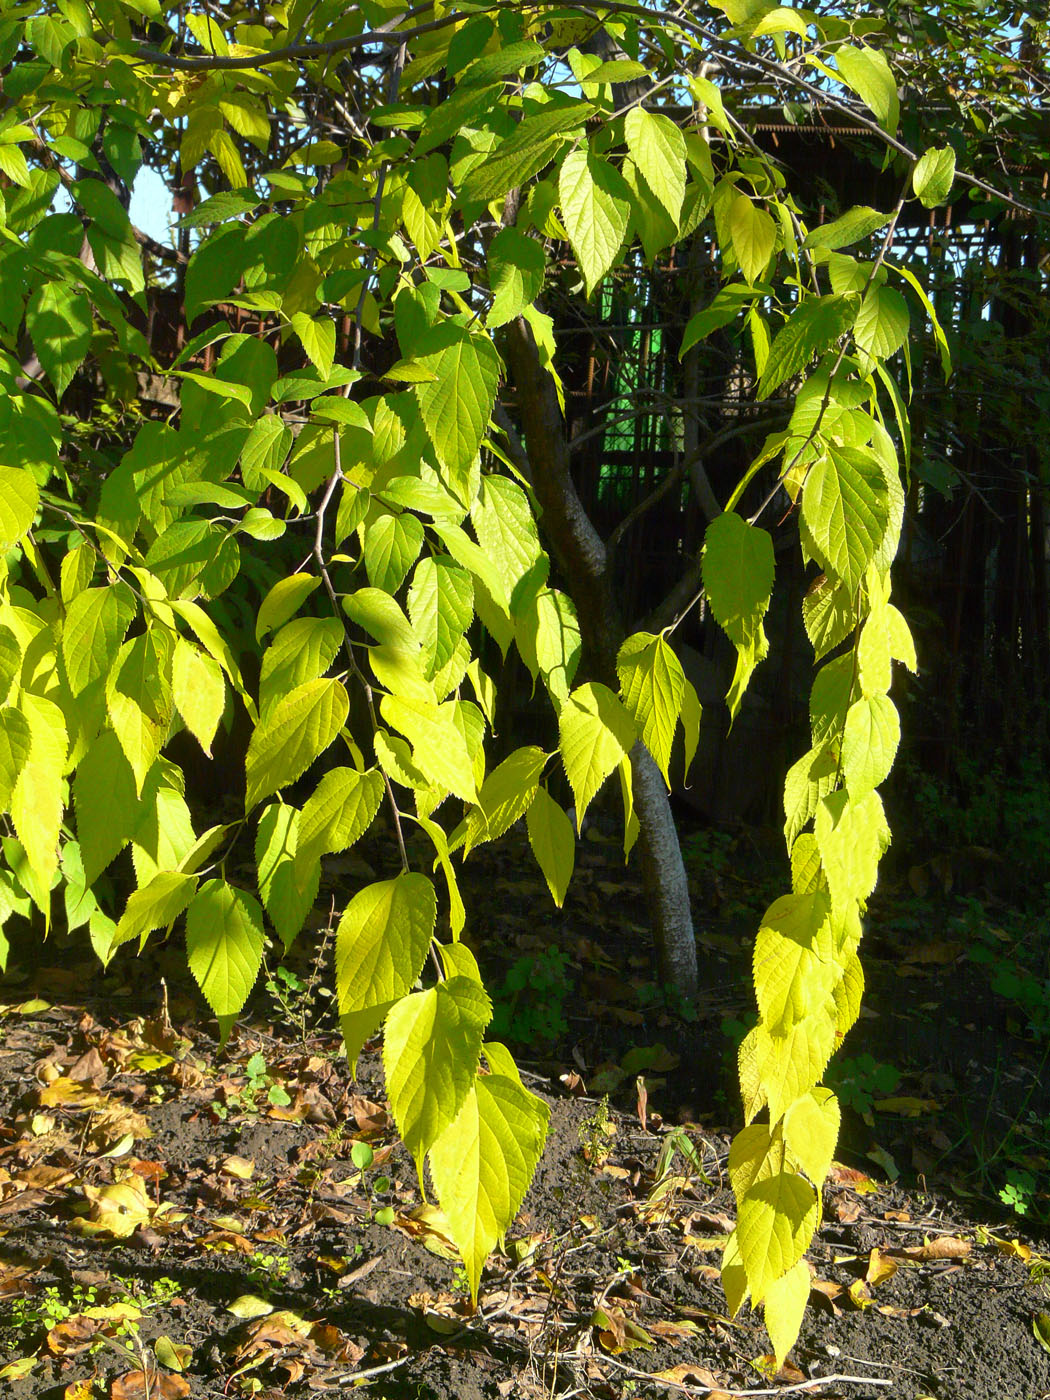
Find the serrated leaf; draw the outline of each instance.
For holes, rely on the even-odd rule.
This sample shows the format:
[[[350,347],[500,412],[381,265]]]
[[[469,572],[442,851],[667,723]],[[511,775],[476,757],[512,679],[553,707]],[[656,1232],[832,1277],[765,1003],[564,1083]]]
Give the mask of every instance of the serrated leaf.
[[[832,348],[854,322],[857,298],[849,295],[828,295],[803,301],[791,314],[786,323],[773,338],[756,392],[757,399],[766,398],[782,384],[802,371],[813,358]]]
[[[685,196],[686,174],[686,148],[683,134],[671,118],[663,114],[651,112],[642,106],[632,106],[626,115],[624,129],[627,146],[633,160],[649,188],[677,226]]]
[[[580,627],[574,603],[568,595],[558,590],[543,588],[528,609],[516,619],[515,640],[520,654],[533,677],[540,676],[557,709],[565,699],[577,672],[582,650]]]
[[[665,638],[647,633],[636,633],[625,640],[617,658],[617,671],[623,703],[669,787],[668,770],[672,746],[681,710],[685,686],[685,676],[677,656]]]
[[[818,1197],[811,1184],[794,1172],[779,1172],[755,1182],[741,1202],[738,1210],[737,1237],[753,1306],[762,1303],[769,1288],[801,1259],[813,1236],[819,1217]]]
[[[755,1072],[762,1087],[762,1100],[768,1103],[771,1121],[777,1121],[796,1100],[818,1084],[830,1059],[836,1043],[836,1028],[833,1003],[828,1008],[816,1011],[799,1023],[785,1036],[772,1036],[761,1023],[755,1028],[752,1049]]]
[[[955,150],[951,146],[943,148],[931,148],[920,156],[913,169],[912,178],[914,192],[925,207],[931,209],[947,202],[955,179],[956,159]]]
[[[0,551],[7,552],[32,526],[39,504],[39,492],[33,476],[28,472],[19,468],[0,466]]]
[[[382,775],[374,768],[362,774],[351,768],[337,768],[324,775],[313,794],[303,806],[299,823],[295,867],[296,879],[301,884],[312,878],[311,872],[324,854],[342,851],[356,842],[370,827],[382,800],[384,789]]]
[[[752,285],[758,281],[765,270],[773,253],[776,237],[776,224],[767,211],[759,207],[746,194],[738,193],[732,198],[729,208],[727,223],[734,253],[747,282]],[[760,389],[759,397],[764,397]]]
[[[94,739],[75,771],[72,787],[77,821],[77,833],[84,869],[85,882],[89,887],[132,838],[142,813],[137,793],[134,774],[113,731],[107,727]]]
[[[484,334],[473,334],[463,327],[445,320],[421,337],[416,349],[416,359],[435,376],[433,382],[417,386],[415,390],[426,430],[439,461],[451,475],[450,485],[457,494],[463,495],[463,484],[478,452],[494,403],[500,372],[499,359],[492,341]]]
[[[471,518],[480,546],[498,571],[503,592],[514,614],[522,612],[546,581],[547,561],[540,544],[534,514],[523,489],[507,477],[487,476],[482,479],[481,489],[471,511]]]
[[[56,399],[60,399],[86,356],[91,343],[92,325],[91,308],[84,294],[64,281],[48,279],[44,281],[30,299],[26,311],[26,325],[41,365],[54,387]]]
[[[407,599],[408,612],[415,633],[422,645],[425,672],[430,679],[450,661],[474,614],[474,586],[471,574],[448,558],[425,556],[417,565]]]
[[[414,762],[431,783],[443,791],[450,792],[469,803],[476,802],[477,792],[473,761],[464,737],[454,722],[455,702],[450,701],[442,705],[387,695],[380,701],[380,711],[385,722],[405,736],[411,744]]]
[[[819,890],[811,893],[783,895],[765,912],[756,938],[753,967],[757,1003],[763,1023],[771,1035],[786,1035],[812,1012],[827,1005],[836,976],[828,894]]]
[[[364,557],[370,585],[390,594],[397,592],[412,565],[418,558],[423,541],[423,525],[416,516],[406,513],[398,514],[382,513],[368,525],[365,532]]]
[[[144,942],[149,933],[158,928],[167,928],[186,910],[197,889],[197,879],[192,875],[164,870],[154,875],[144,887],[133,892],[130,896],[112,937],[110,951],[133,939]]]
[[[575,800],[578,831],[590,802],[604,782],[630,750],[637,738],[637,729],[621,702],[607,687],[597,683],[587,683],[574,690],[563,704],[559,717],[560,753]]]
[[[705,534],[702,573],[704,587],[713,615],[733,643],[741,646],[753,636],[767,610],[772,593],[775,566],[772,539],[766,531],[752,525],[734,512],[725,512],[710,523]]]
[[[499,230],[489,245],[487,256],[490,289],[493,294],[493,301],[485,320],[490,329],[505,325],[533,303],[542,288],[546,265],[546,257],[542,243],[512,226]]]
[[[859,620],[854,597],[847,585],[822,573],[810,586],[803,599],[802,612],[807,635],[815,651],[815,660],[819,661],[849,636]]]
[[[853,329],[854,339],[859,349],[877,360],[887,360],[907,341],[910,324],[910,314],[904,297],[895,289],[883,286],[871,288],[863,297]]]
[[[32,738],[29,723],[20,709],[6,705],[0,707],[0,812],[7,810],[17,781],[30,756]]]
[[[194,735],[206,755],[211,756],[211,746],[225,707],[226,689],[222,669],[214,659],[180,636],[176,641],[172,664],[172,694],[175,707],[190,733]]]
[[[900,720],[894,704],[885,693],[861,697],[850,706],[846,716],[842,745],[842,768],[843,780],[852,801],[857,801],[883,782],[891,770],[900,741]]]
[[[782,1366],[788,1354],[798,1337],[811,1289],[811,1277],[809,1267],[805,1259],[800,1259],[785,1275],[769,1284],[766,1290],[764,1302],[764,1321],[772,1343],[778,1367]]]
[[[479,792],[477,805],[467,817],[464,859],[477,844],[497,839],[525,814],[536,796],[539,780],[547,761],[547,754],[536,746],[518,748],[498,765],[485,779]]]
[[[406,872],[392,880],[374,883],[355,895],[340,920],[336,938],[336,989],[347,1054],[353,1068],[364,1042],[380,1026],[392,1004],[412,989],[427,956],[436,920],[436,898],[432,882],[420,873]]]
[[[576,840],[571,821],[559,804],[552,799],[544,788],[539,788],[527,813],[527,829],[530,845],[557,906],[562,907],[574,868]]]
[[[202,885],[186,911],[186,940],[189,967],[206,1000],[222,1026],[224,1040],[232,1020],[243,1007],[256,980],[261,963],[264,940],[261,908],[253,897],[217,878]]]
[[[838,70],[842,79],[874,113],[882,127],[891,135],[895,134],[899,121],[899,99],[895,80],[888,61],[882,52],[866,46],[843,46],[834,53]]]
[[[259,801],[300,777],[335,738],[347,717],[349,706],[346,690],[338,680],[321,678],[301,685],[276,704],[253,731],[246,758],[246,810],[250,811]]]
[[[0,624],[0,704],[5,704],[21,671],[23,658],[22,648],[14,632],[4,624]]]
[[[263,654],[259,687],[260,714],[265,716],[275,703],[301,685],[322,675],[332,663],[344,641],[344,630],[340,619],[334,617],[324,618],[305,617],[293,619],[280,628]]]
[[[845,791],[835,792],[819,801],[815,817],[814,828],[834,910],[846,909],[852,902],[867,900],[876,885],[879,860],[889,844],[890,836],[880,796],[872,789],[854,803]]]
[[[492,1005],[482,985],[470,978],[457,975],[425,991],[402,997],[390,1010],[385,1024],[383,1057],[388,1097],[400,1134],[422,1178],[423,1157],[453,1122],[475,1080],[484,1029],[491,1018]]]
[[[296,857],[301,820],[299,811],[285,804],[275,803],[265,808],[260,815],[255,844],[255,856],[258,872],[258,886],[263,905],[287,952],[302,928],[317,896],[320,877],[319,867],[316,862],[301,882],[296,879]]]
[[[309,574],[298,573],[280,580],[270,589],[259,608],[256,620],[256,640],[260,641],[267,632],[279,629],[294,615],[305,600],[320,584],[320,579]]]
[[[866,449],[828,445],[825,452],[809,467],[802,493],[801,529],[805,546],[827,571],[855,592],[887,533],[890,520],[890,506],[886,478],[874,454]]]
[[[334,360],[336,345],[336,329],[334,321],[329,317],[312,318],[304,312],[295,312],[291,317],[291,324],[308,358],[326,380],[330,374]]]
[[[109,719],[134,774],[137,792],[141,792],[147,775],[167,736],[173,709],[170,675],[174,642],[172,633],[158,625],[121,646],[106,682],[106,702]]]
[[[785,1143],[799,1166],[816,1188],[820,1189],[830,1169],[838,1139],[841,1115],[837,1098],[831,1090],[824,1088],[815,1088],[791,1105],[784,1116],[783,1130]]]
[[[888,604],[886,608],[886,622],[889,639],[889,644],[892,657],[902,663],[914,674],[917,670],[917,660],[913,638],[909,627],[903,616],[894,605]]]
[[[476,1299],[482,1268],[491,1250],[503,1238],[513,1222],[542,1153],[550,1114],[545,1104],[513,1078],[494,1074],[476,1079],[454,1121],[431,1150],[429,1159],[432,1178],[453,1238],[463,1259],[472,1298]]]
[[[791,878],[792,888],[795,893],[809,893],[826,888],[819,852],[814,834],[810,832],[804,832],[796,837],[791,847]]]
[[[566,155],[559,172],[559,200],[566,230],[584,279],[587,297],[615,261],[627,232],[630,216],[630,192],[622,177],[610,164],[586,149],[577,149]]]

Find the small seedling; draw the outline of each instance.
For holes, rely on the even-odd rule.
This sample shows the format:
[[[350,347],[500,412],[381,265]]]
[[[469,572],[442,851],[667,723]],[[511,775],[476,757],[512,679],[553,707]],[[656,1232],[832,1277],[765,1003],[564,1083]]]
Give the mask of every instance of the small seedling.
[[[593,1166],[601,1166],[608,1158],[610,1151],[610,1140],[615,1138],[617,1130],[610,1117],[608,1096],[605,1096],[598,1104],[592,1114],[579,1125],[579,1139],[584,1159]]]

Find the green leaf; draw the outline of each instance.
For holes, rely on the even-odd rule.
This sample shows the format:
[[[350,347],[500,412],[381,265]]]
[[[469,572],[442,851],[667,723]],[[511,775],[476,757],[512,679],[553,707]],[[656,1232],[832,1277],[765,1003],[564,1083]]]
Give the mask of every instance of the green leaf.
[[[396,593],[412,565],[418,557],[423,544],[423,526],[417,517],[408,513],[400,514],[382,513],[368,525],[365,532],[364,557],[369,581],[372,586],[391,594]]]
[[[99,678],[108,675],[136,611],[134,596],[125,584],[118,584],[108,587],[87,589],[76,596],[68,606],[62,630],[61,650],[67,678],[73,695],[78,695]]]
[[[837,764],[833,755],[821,744],[808,752],[791,767],[785,779],[784,799],[785,815],[785,838],[789,849],[805,825],[814,817],[821,799],[832,791],[836,783]]]
[[[736,513],[726,512],[712,521],[706,530],[702,566],[702,579],[712,613],[729,638],[740,646],[755,634],[768,607],[772,592],[775,566],[772,539],[766,531],[751,525]]]
[[[811,1274],[806,1259],[800,1259],[786,1274],[770,1283],[766,1290],[764,1301],[764,1317],[766,1328],[772,1342],[778,1367],[783,1365],[788,1353],[798,1337],[811,1290]]]
[[[13,631],[5,625],[0,624],[0,704],[6,703],[16,680],[21,672],[23,657],[21,646]]]
[[[900,741],[900,719],[893,703],[886,694],[876,694],[859,698],[847,711],[842,743],[842,768],[843,780],[852,800],[857,801],[882,783],[890,772]]]
[[[56,400],[61,398],[88,351],[92,332],[91,310],[86,297],[67,283],[57,280],[48,280],[43,283],[29,300],[26,311],[26,326],[40,363],[55,389]]]
[[[577,830],[581,828],[585,812],[595,794],[632,747],[638,736],[636,727],[619,699],[606,687],[597,683],[587,683],[574,690],[562,706],[559,719],[561,757],[575,799]]]
[[[420,873],[406,872],[389,881],[373,883],[355,895],[340,920],[336,937],[336,990],[348,1058],[353,1068],[364,1042],[380,1026],[392,1004],[411,990],[422,968],[430,946],[436,919],[436,898],[432,882]]]
[[[943,148],[931,148],[920,156],[912,172],[912,181],[914,192],[926,208],[934,208],[947,202],[955,179],[956,159],[955,150],[951,146]]]
[[[838,1139],[841,1115],[837,1098],[828,1088],[815,1088],[791,1105],[784,1117],[783,1129],[785,1143],[802,1170],[817,1189],[821,1187],[831,1166]]]
[[[22,711],[7,704],[0,708],[0,812],[6,811],[20,773],[29,759],[31,748],[31,733],[28,721]]]
[[[474,587],[471,574],[445,556],[433,557],[427,556],[419,561],[407,599],[408,612],[415,634],[421,641],[425,674],[430,678],[450,661],[474,614]]]
[[[94,739],[75,771],[72,787],[77,821],[77,833],[83,864],[85,882],[89,887],[132,838],[142,814],[136,790],[135,776],[112,729],[106,728]]]
[[[142,944],[152,930],[170,927],[187,908],[197,889],[197,881],[194,876],[170,871],[157,873],[143,888],[131,894],[112,937],[110,953],[125,943],[137,939]]]
[[[756,1182],[745,1195],[738,1209],[737,1237],[753,1305],[758,1305],[765,1299],[768,1289],[801,1259],[813,1236],[819,1218],[819,1205],[816,1191],[804,1178],[792,1172],[779,1172]]]
[[[822,248],[832,250],[838,249],[860,242],[888,223],[891,217],[867,206],[856,206],[837,218],[810,230],[803,244],[804,248],[813,249]]]
[[[685,685],[685,676],[678,658],[665,637],[646,633],[637,633],[626,639],[617,658],[617,671],[622,699],[627,712],[641,733],[642,739],[669,786],[668,768],[674,736],[681,711]]]
[[[264,809],[260,816],[255,845],[255,855],[258,871],[258,885],[263,905],[287,952],[303,926],[317,896],[320,877],[319,867],[315,862],[307,877],[300,882],[296,877],[297,844],[301,825],[300,814],[295,808],[275,802]]]
[[[433,382],[416,386],[415,390],[425,426],[439,461],[451,474],[450,485],[457,494],[463,495],[466,476],[476,457],[492,411],[500,372],[499,359],[492,341],[484,334],[473,334],[463,327],[445,320],[421,338],[416,350],[416,359],[435,376]]]
[[[339,681],[332,679],[317,679],[301,685],[277,703],[260,722],[252,734],[246,758],[246,811],[250,811],[259,801],[300,777],[314,761],[334,740],[347,717],[349,706],[346,690]]]
[[[211,746],[225,707],[226,688],[222,670],[214,659],[180,636],[176,641],[172,664],[172,689],[174,705],[190,733],[194,735],[206,755],[211,756]]]
[[[856,297],[851,295],[808,298],[799,305],[774,338],[756,392],[756,397],[763,400],[782,384],[802,371],[814,357],[833,347],[839,339],[852,326],[856,312]]]
[[[0,465],[0,551],[6,552],[31,528],[39,505],[39,493],[36,483],[28,471]]]
[[[333,320],[326,317],[314,319],[304,312],[295,312],[291,317],[291,324],[308,358],[326,380],[331,372],[334,360],[336,345],[336,328]]]
[[[536,746],[518,748],[497,766],[485,779],[479,792],[477,806],[467,817],[464,858],[480,843],[497,839],[525,814],[537,794],[539,780],[547,761],[547,754]]]
[[[519,123],[510,139],[497,147],[487,159],[470,171],[462,186],[461,196],[464,201],[487,201],[501,197],[509,190],[522,184],[545,167],[564,143],[566,137],[583,126],[595,109],[591,103],[577,101],[570,103],[551,104],[547,109],[528,116]]]
[[[487,257],[490,289],[493,294],[493,301],[485,320],[490,329],[504,325],[515,318],[536,299],[542,288],[546,267],[546,257],[542,243],[513,227],[500,229],[489,245]]]
[[[467,802],[474,803],[478,798],[472,758],[463,735],[454,722],[454,701],[441,705],[386,694],[381,700],[380,709],[383,719],[411,742],[414,762],[430,782],[440,790],[450,792]]]
[[[568,595],[560,591],[545,588],[540,591],[527,611],[518,617],[515,633],[517,647],[531,674],[540,676],[557,709],[566,698],[577,671],[582,651],[581,634],[575,606]]]
[[[266,633],[280,628],[299,610],[306,598],[320,585],[321,579],[307,574],[297,573],[280,580],[270,589],[260,606],[256,621],[256,641],[261,640]]]
[[[422,1181],[423,1157],[453,1122],[475,1080],[484,1029],[491,1018],[492,1005],[482,985],[468,977],[456,976],[425,991],[403,997],[391,1008],[385,1024],[383,1057],[388,1097],[402,1140],[412,1156]]]
[[[675,123],[666,115],[651,112],[640,106],[634,106],[627,113],[625,119],[625,137],[629,152],[650,190],[677,225],[684,201],[686,180],[686,150],[684,136]]]
[[[827,1005],[834,981],[833,946],[828,895],[819,890],[812,893],[786,895],[775,901],[763,917],[756,940],[753,966],[757,1003],[763,1023],[772,1036],[785,1036],[812,1012]]]
[[[513,1078],[495,1074],[476,1079],[455,1120],[430,1151],[431,1176],[452,1235],[463,1259],[472,1298],[476,1298],[482,1269],[491,1250],[507,1233],[525,1196],[543,1148],[550,1114],[546,1105]]]
[[[526,820],[530,845],[557,906],[562,907],[574,867],[576,840],[571,821],[559,804],[552,799],[544,788],[538,788],[528,811]]]
[[[855,597],[847,585],[822,573],[810,586],[803,599],[802,611],[805,628],[815,652],[815,660],[819,661],[848,637],[859,621]]]
[[[727,225],[736,259],[748,283],[753,285],[759,280],[766,268],[773,253],[776,239],[776,224],[768,212],[758,206],[745,194],[737,193],[730,202]]]
[[[483,478],[480,492],[472,508],[471,517],[480,546],[499,573],[503,594],[509,600],[511,611],[516,614],[524,610],[546,581],[548,565],[539,541],[535,518],[527,497],[521,487],[507,477],[491,475]]]
[[[371,827],[385,791],[382,776],[375,768],[362,774],[351,768],[336,768],[325,774],[315,791],[303,806],[299,823],[295,868],[297,881],[302,885],[312,878],[312,871],[323,855],[341,851],[354,844]]]
[[[122,646],[106,681],[106,705],[110,721],[133,772],[137,791],[141,793],[147,775],[167,736],[173,710],[170,676],[174,634],[157,625]]]
[[[221,879],[213,879],[202,886],[189,905],[186,917],[186,940],[189,967],[206,1000],[220,1022],[224,1041],[233,1020],[245,1004],[255,982],[261,965],[264,941],[261,910],[257,901],[244,891],[231,886]]]
[[[854,91],[875,115],[883,129],[891,135],[895,134],[899,121],[899,99],[895,80],[885,55],[881,51],[866,47],[843,46],[834,53],[838,71],[843,82]]]
[[[890,836],[881,801],[877,792],[871,789],[854,803],[845,791],[834,792],[820,801],[814,820],[814,829],[834,909],[838,911],[848,909],[852,902],[867,901],[877,882],[879,860],[889,844]]]
[[[889,525],[890,509],[886,480],[877,459],[866,449],[828,445],[825,451],[808,469],[802,494],[801,529],[804,545],[828,573],[840,580],[854,595],[886,534]]]
[[[336,656],[344,640],[344,628],[339,618],[294,618],[280,629],[263,655],[259,687],[260,714],[265,715],[279,699],[306,682],[317,678],[326,671]]]
[[[610,164],[586,149],[577,149],[566,156],[559,172],[559,199],[566,230],[583,275],[586,295],[590,294],[615,261],[627,233],[630,216],[630,191],[622,177]]]
[[[854,339],[859,349],[877,360],[885,360],[895,353],[907,340],[910,324],[910,317],[907,304],[903,296],[891,287],[873,287],[864,295],[853,329]]]

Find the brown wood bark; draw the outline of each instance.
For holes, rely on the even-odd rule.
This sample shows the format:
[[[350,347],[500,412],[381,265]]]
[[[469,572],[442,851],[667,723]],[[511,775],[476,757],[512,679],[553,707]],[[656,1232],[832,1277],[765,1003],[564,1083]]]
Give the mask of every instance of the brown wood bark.
[[[616,657],[625,635],[610,577],[606,549],[580,501],[571,474],[569,448],[554,382],[542,365],[528,324],[520,317],[506,327],[500,346],[515,389],[532,485],[541,513],[541,528],[568,582],[578,612],[585,669],[591,677],[617,691]],[[635,809],[640,829],[638,849],[652,920],[662,979],[690,997],[697,988],[696,946],[685,871],[668,795],[655,763],[640,741],[631,752]]]

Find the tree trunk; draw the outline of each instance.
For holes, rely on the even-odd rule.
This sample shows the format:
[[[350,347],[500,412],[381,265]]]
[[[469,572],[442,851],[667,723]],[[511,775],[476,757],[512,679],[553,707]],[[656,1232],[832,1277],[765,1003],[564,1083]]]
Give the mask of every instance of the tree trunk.
[[[520,318],[507,326],[501,347],[515,389],[533,489],[542,513],[540,524],[569,585],[578,612],[585,667],[592,677],[617,691],[616,658],[625,633],[613,591],[605,547],[578,497],[570,470],[570,453],[553,379],[542,365],[527,322]],[[638,846],[662,978],[688,997],[697,989],[697,962],[687,880],[668,795],[655,763],[640,741],[631,752],[634,800],[640,830]]]

